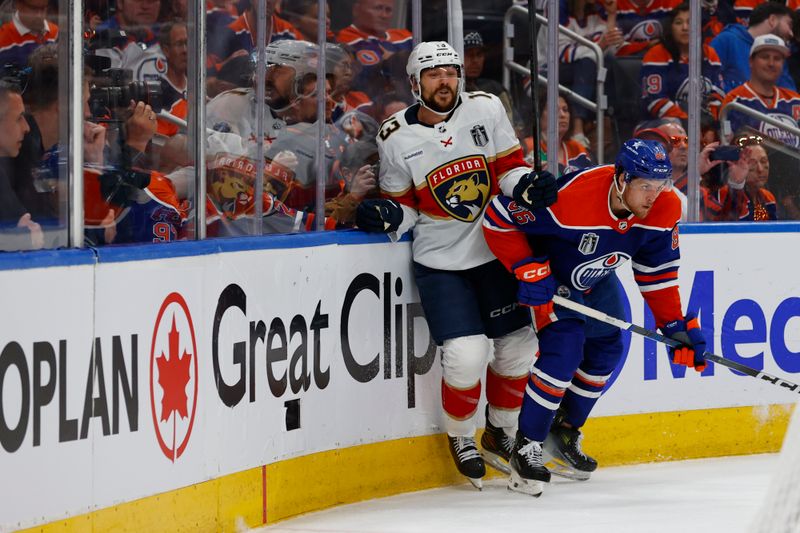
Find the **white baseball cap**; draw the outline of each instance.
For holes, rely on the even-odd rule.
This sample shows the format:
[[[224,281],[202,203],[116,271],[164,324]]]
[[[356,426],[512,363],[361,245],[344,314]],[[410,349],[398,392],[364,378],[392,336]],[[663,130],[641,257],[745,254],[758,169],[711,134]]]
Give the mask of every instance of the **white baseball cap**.
[[[751,57],[757,52],[764,49],[772,49],[780,52],[785,57],[789,57],[790,51],[783,39],[776,35],[772,34],[764,34],[755,38],[750,50],[749,58]]]

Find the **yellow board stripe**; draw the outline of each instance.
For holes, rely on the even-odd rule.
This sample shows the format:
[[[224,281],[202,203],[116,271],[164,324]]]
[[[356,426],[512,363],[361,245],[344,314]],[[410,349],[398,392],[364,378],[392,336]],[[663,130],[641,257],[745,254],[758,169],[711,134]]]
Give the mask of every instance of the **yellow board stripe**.
[[[338,505],[464,482],[453,466],[444,434],[402,439],[318,453],[252,469],[188,487],[24,530],[28,532],[56,533],[103,532],[234,532],[260,525],[280,521],[297,515]],[[590,419],[584,429],[584,449],[604,466],[708,457],[774,452],[779,451],[794,404],[641,414]],[[488,468],[491,477],[499,477],[498,473]]]

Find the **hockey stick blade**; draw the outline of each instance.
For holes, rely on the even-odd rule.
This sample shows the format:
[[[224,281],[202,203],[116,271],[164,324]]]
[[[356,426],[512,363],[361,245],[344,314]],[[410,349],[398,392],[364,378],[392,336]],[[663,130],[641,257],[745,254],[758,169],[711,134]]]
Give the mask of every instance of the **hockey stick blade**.
[[[557,305],[580,313],[586,316],[627,331],[635,333],[660,343],[673,347],[679,347],[680,343],[656,332],[611,316],[592,308],[557,295],[552,300]],[[735,370],[747,375],[766,381],[772,384],[796,393],[800,393],[800,385],[763,372],[737,362],[706,351],[702,356],[707,360]]]

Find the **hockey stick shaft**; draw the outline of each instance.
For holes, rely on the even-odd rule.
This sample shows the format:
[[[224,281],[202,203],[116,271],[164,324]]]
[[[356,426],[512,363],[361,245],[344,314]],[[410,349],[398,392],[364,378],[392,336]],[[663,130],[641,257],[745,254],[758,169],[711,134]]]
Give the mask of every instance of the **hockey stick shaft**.
[[[611,316],[592,308],[557,295],[552,300],[557,305],[572,310],[599,321],[642,336],[663,344],[676,348],[682,344],[672,339],[656,332]],[[800,385],[763,372],[737,362],[706,351],[702,356],[707,360],[735,370],[747,375],[766,381],[772,384],[789,390],[793,392],[800,392]]]
[[[532,149],[534,157],[534,170],[537,174],[541,172],[542,166],[540,151],[540,128],[539,105],[538,78],[538,47],[537,43],[538,31],[538,25],[536,17],[536,0],[528,0],[528,8],[530,32],[530,50],[531,54],[530,63],[530,74],[532,109]]]

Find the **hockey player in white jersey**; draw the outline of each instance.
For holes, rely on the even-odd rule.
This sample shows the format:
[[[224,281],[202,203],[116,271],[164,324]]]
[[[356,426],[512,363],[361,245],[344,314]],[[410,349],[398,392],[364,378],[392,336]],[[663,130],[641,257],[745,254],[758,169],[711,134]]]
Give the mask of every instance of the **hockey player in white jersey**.
[[[417,103],[383,121],[378,136],[380,160],[379,184],[383,198],[361,202],[355,218],[360,229],[389,233],[394,239],[413,229],[413,269],[432,336],[442,348],[444,425],[457,469],[479,488],[486,469],[475,442],[476,421],[482,375],[486,372],[487,422],[482,442],[487,462],[508,473],[507,465],[529,369],[537,346],[528,312],[517,307],[517,283],[493,256],[481,233],[481,216],[490,198],[501,190],[527,205],[547,207],[556,200],[556,179],[546,171],[536,176],[523,160],[523,153],[499,98],[485,92],[463,92],[464,68],[458,53],[446,42],[423,42],[410,53],[407,70]],[[494,359],[486,366],[494,343]]]
[[[282,132],[287,124],[300,121],[303,117],[297,117],[297,109],[299,101],[304,98],[316,98],[314,94],[303,94],[305,82],[311,76],[316,77],[316,62],[318,55],[317,45],[304,41],[281,40],[269,44],[266,48],[267,69],[265,81],[264,144],[267,149]],[[216,131],[238,135],[242,140],[242,144],[246,150],[255,155],[257,120],[256,90],[254,86],[246,88],[237,88],[220,94],[208,103],[206,113],[206,125]]]

